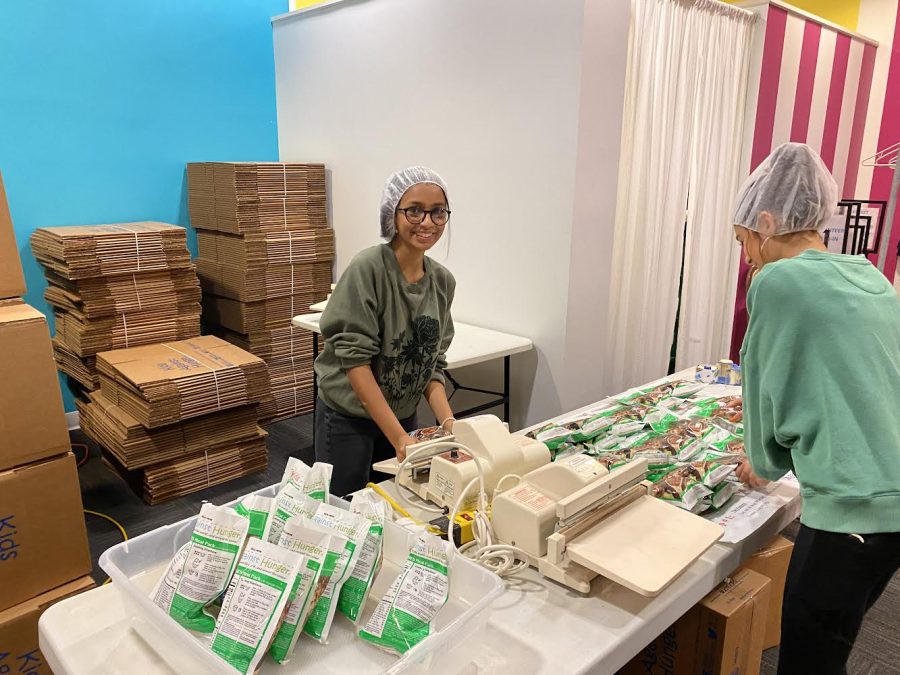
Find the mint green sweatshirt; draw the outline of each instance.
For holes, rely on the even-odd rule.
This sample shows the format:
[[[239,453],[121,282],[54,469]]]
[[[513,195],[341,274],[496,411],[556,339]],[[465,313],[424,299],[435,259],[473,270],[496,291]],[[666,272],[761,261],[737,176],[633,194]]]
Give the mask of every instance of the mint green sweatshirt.
[[[741,354],[743,376],[745,445],[753,470],[762,478],[774,480],[793,470],[800,483],[803,500],[802,522],[809,527],[832,532],[863,534],[900,531],[900,299],[890,283],[868,260],[858,257],[806,250],[802,255],[766,265],[753,280],[746,298],[750,319]]]

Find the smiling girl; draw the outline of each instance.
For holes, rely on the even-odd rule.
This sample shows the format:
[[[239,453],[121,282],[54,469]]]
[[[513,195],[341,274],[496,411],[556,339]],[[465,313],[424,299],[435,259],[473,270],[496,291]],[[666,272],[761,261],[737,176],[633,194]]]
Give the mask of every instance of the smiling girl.
[[[315,460],[333,464],[332,493],[342,496],[366,486],[373,463],[394,457],[405,458],[405,449],[412,441],[407,432],[416,428],[416,409],[423,394],[442,427],[451,431],[454,420],[444,387],[445,354],[454,334],[450,310],[456,282],[448,270],[424,254],[440,240],[450,216],[446,184],[436,172],[418,165],[393,174],[386,183],[381,204],[381,236],[389,242],[360,252],[352,261],[339,280],[319,323],[326,343],[315,363],[320,398],[316,408]]]

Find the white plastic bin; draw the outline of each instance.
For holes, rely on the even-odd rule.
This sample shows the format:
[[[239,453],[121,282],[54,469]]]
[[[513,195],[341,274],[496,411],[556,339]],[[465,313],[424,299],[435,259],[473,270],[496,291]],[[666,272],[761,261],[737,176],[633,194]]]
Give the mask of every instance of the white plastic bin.
[[[358,630],[343,615],[336,613],[328,644],[323,646],[307,636],[302,636],[292,659],[286,666],[280,666],[267,656],[262,660],[261,673],[314,672],[318,675],[330,673],[456,672],[471,659],[467,655],[477,635],[483,633],[494,601],[503,591],[502,581],[495,575],[459,555],[451,559],[449,600],[436,617],[431,635],[400,658],[381,651],[357,637]],[[237,672],[208,649],[208,639],[185,630],[150,601],[149,593],[179,547],[189,540],[197,517],[192,517],[123,542],[103,552],[99,563],[119,590],[130,625],[175,672],[198,674],[222,673],[232,675]],[[363,617],[365,621],[406,561],[413,534],[389,521],[384,530],[384,565],[375,580]],[[274,497],[278,485],[259,490],[257,494]],[[347,502],[332,498],[332,504],[349,509]]]

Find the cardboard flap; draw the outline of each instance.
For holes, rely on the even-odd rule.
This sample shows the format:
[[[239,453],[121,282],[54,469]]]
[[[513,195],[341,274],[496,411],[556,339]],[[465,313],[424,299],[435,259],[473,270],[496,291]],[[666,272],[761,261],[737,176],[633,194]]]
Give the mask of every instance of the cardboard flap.
[[[101,353],[97,355],[98,361],[103,361],[116,369],[120,375],[136,386],[154,382],[177,380],[203,373],[218,372],[253,363],[262,363],[262,360],[215,336],[202,336],[195,339],[137,347]]]
[[[61,239],[93,238],[105,235],[117,235],[128,232],[139,233],[148,233],[184,230],[180,226],[154,221],[143,221],[139,222],[108,224],[49,227],[39,228],[40,230],[51,234]]]
[[[0,326],[20,322],[46,321],[45,316],[34,308],[19,300],[13,300],[7,303],[0,304]]]
[[[25,282],[13,226],[2,178],[0,174],[0,298],[24,296],[26,290]]]

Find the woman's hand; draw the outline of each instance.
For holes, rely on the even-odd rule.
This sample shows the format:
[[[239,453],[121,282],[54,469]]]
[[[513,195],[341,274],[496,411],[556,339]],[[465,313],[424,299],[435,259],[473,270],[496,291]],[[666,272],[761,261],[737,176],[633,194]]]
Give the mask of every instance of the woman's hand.
[[[756,475],[753,471],[748,460],[744,460],[737,468],[735,473],[742,483],[753,489],[765,486],[769,484],[769,481],[763,479]]]
[[[406,447],[415,443],[415,439],[406,434],[396,439],[393,444],[396,451],[398,462],[402,463],[406,458],[407,452]]]

